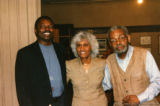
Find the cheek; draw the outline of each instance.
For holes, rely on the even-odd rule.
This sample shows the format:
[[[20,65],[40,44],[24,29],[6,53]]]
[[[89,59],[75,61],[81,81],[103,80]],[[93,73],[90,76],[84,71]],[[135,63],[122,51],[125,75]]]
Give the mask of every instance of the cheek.
[[[128,45],[128,41],[127,40],[121,43],[124,45],[127,46]]]
[[[36,33],[40,35],[44,32],[41,30],[40,30]]]
[[[87,51],[89,55],[91,53],[91,49],[89,49]]]
[[[76,48],[77,53],[79,53],[80,49],[78,48]]]

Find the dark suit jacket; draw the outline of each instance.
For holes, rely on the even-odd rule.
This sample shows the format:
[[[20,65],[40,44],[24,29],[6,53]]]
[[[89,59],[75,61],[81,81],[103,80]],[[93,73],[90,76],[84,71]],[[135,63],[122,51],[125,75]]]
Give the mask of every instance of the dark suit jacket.
[[[52,96],[51,98],[52,93],[49,77],[45,62],[40,49],[38,42],[37,41],[23,48],[18,51],[17,56],[15,70],[16,85],[17,95],[20,106],[48,106],[52,100]],[[64,93],[65,95],[66,87],[66,72],[64,51],[58,44],[54,43],[53,43],[57,56],[58,57],[61,68],[62,77],[64,86]]]

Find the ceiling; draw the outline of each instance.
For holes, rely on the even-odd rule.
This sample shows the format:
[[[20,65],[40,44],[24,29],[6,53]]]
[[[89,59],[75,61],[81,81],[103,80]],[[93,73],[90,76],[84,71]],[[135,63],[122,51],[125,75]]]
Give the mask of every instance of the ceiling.
[[[43,4],[44,3],[50,3],[48,4],[57,3],[81,3],[94,2],[104,2],[113,1],[117,1],[115,0],[41,0]]]

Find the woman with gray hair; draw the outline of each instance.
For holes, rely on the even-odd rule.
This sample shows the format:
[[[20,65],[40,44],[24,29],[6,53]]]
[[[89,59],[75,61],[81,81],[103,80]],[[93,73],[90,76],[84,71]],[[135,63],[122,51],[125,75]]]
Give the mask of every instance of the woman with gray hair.
[[[74,96],[73,94],[72,106],[107,106],[107,99],[104,91],[102,86],[102,82],[104,77],[105,64],[105,60],[101,59],[96,57],[98,53],[99,46],[95,36],[92,34],[88,32],[85,32],[81,31],[74,36],[71,42],[71,47],[73,52],[76,57],[75,59],[68,61],[66,61],[67,73],[67,79],[68,83],[70,80],[73,86]]]

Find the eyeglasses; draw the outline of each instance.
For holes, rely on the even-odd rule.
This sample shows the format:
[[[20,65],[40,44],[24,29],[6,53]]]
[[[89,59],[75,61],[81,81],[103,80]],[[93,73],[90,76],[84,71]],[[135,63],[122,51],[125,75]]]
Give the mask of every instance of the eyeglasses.
[[[126,40],[127,37],[124,35],[120,35],[119,38],[115,39],[111,38],[110,41],[112,43],[117,43],[118,41],[122,42],[122,41]]]

